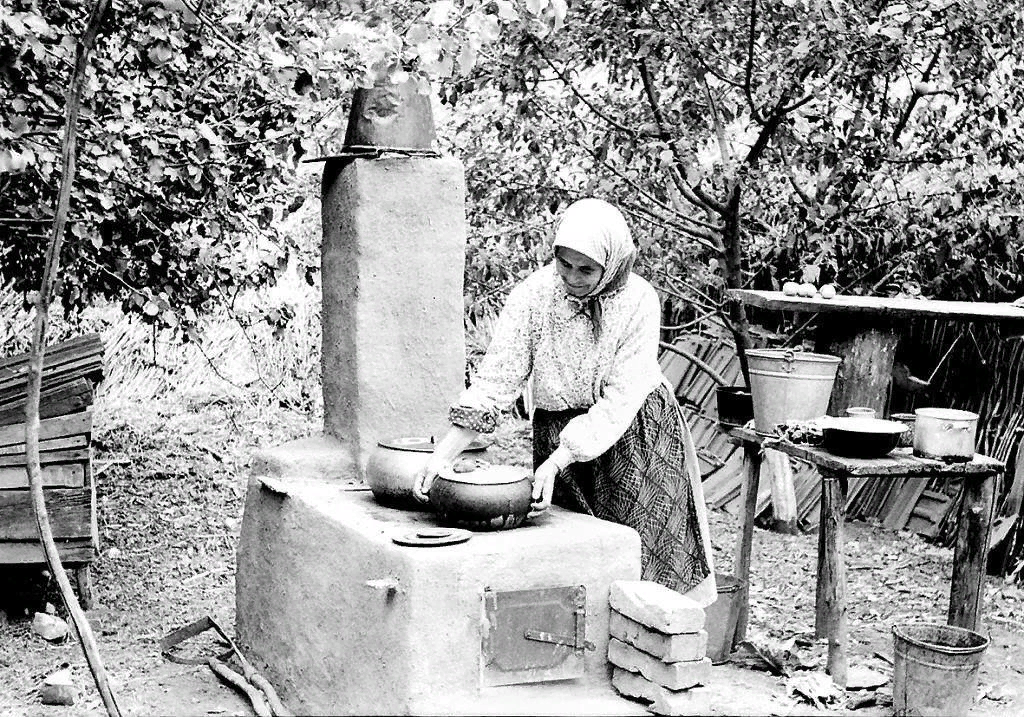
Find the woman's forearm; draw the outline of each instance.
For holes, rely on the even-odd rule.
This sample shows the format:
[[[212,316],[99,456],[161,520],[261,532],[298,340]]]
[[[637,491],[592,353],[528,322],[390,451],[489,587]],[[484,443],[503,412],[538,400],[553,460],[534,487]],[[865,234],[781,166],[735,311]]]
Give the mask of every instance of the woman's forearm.
[[[435,446],[431,461],[437,468],[450,464],[459,454],[463,452],[479,434],[476,430],[453,426],[449,430]]]

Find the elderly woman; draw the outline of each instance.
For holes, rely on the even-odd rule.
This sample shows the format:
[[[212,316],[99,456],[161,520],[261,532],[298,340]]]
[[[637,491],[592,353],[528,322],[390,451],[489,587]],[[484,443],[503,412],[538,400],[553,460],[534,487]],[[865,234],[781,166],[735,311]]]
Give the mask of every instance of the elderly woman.
[[[472,382],[449,413],[453,427],[439,443],[417,480],[416,491],[423,500],[435,477],[481,432],[494,431],[498,411],[512,404],[532,376],[533,413],[534,510],[544,510],[551,504],[634,527],[641,537],[643,577],[688,594],[705,606],[716,598],[708,528],[696,452],[683,416],[657,362],[661,304],[652,286],[631,271],[637,253],[624,217],[610,204],[593,198],[577,201],[564,212],[553,239],[554,262],[534,272],[511,292],[496,325],[490,346]]]

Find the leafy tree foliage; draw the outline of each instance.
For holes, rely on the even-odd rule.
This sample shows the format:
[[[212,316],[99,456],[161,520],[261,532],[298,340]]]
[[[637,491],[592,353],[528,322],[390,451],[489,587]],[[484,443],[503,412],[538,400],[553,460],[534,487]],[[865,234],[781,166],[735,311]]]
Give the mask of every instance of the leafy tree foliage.
[[[211,0],[199,6],[188,0],[149,0],[141,5],[119,2],[107,20],[83,100],[80,171],[71,206],[69,235],[62,261],[66,268],[58,293],[65,306],[76,310],[99,296],[115,300],[152,321],[191,330],[197,315],[217,302],[230,302],[244,289],[271,283],[298,248],[277,222],[302,204],[304,187],[293,179],[296,161],[338,150],[352,88],[408,77],[443,78],[475,66],[480,52],[509,24],[541,36],[560,26],[566,7],[561,0],[412,2],[363,9],[364,3]],[[46,228],[51,220],[58,181],[61,114],[74,44],[87,8],[67,0],[5,0],[0,7],[0,273],[24,293],[38,287]],[[315,267],[316,257],[299,257]]]
[[[505,54],[446,90],[460,120],[455,145],[468,148],[470,181],[484,235],[532,227],[529,217],[543,225],[561,202],[594,193],[625,205],[638,229],[654,276],[683,277],[682,281],[662,280],[663,287],[714,309],[715,287],[753,285],[770,288],[789,278],[836,282],[847,291],[924,293],[942,298],[1004,300],[1024,293],[1021,205],[1022,16],[1018,7],[973,0],[854,3],[847,0],[729,0],[709,3],[599,0],[573,4],[562,32],[550,38],[511,37]],[[479,256],[488,271],[501,274],[509,265],[493,246]],[[537,230],[529,244],[536,247],[543,232]]]

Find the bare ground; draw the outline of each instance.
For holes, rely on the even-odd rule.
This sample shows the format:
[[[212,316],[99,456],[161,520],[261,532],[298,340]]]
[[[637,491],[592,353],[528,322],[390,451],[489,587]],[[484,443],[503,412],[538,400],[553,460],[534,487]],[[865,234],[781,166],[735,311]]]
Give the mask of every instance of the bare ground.
[[[123,713],[135,715],[251,715],[248,704],[214,678],[208,668],[169,663],[160,656],[157,641],[173,629],[209,614],[230,632],[233,628],[235,546],[239,530],[250,455],[255,447],[275,445],[319,430],[314,419],[274,406],[209,397],[198,401],[98,408],[94,464],[97,475],[101,555],[93,567],[96,604],[90,618]],[[846,540],[849,571],[851,663],[888,675],[892,669],[880,655],[892,658],[891,625],[912,620],[944,621],[952,551],[930,545],[916,536],[852,522]],[[31,613],[59,600],[39,571],[0,571],[0,654],[0,716],[64,717],[104,714],[80,649],[73,641],[52,645],[30,632]],[[813,640],[816,535],[788,536],[759,530],[755,531],[749,636],[756,645],[789,645],[806,668],[795,675],[819,673],[824,648]],[[1024,712],[1024,590],[990,577],[984,596],[985,631],[993,640],[982,663],[979,696],[971,715],[1016,715]],[[793,694],[788,678],[736,664],[716,669],[713,690],[722,713],[809,714],[816,708]],[[40,705],[37,691],[46,675],[67,664],[80,694],[73,708]],[[524,463],[528,460],[528,425],[513,421],[502,428],[491,451],[495,460]],[[712,512],[711,521],[718,568],[728,572],[735,538],[735,519],[724,512]],[[197,656],[219,648],[208,640],[192,647]],[[885,706],[854,710],[855,714],[886,714]],[[845,712],[849,701],[826,706],[829,713]]]

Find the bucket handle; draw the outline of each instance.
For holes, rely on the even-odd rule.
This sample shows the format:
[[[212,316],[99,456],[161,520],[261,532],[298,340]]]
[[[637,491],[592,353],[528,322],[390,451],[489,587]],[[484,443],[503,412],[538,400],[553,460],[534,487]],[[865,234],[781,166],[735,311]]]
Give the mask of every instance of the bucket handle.
[[[783,357],[785,364],[783,368],[785,373],[793,373],[794,369],[795,352],[791,349],[787,349]]]

